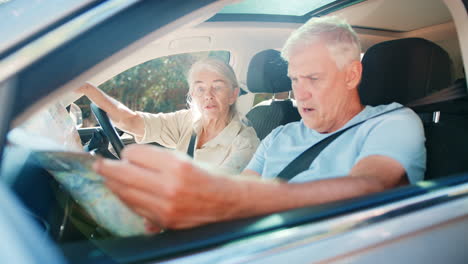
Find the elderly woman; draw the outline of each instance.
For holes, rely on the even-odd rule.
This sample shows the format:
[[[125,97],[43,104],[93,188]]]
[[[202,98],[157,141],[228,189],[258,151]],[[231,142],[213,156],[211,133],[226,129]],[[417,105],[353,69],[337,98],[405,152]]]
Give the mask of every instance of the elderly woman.
[[[90,84],[85,84],[77,90],[84,94],[107,113],[116,126],[125,131],[134,135],[137,143],[157,142],[163,146],[185,152],[192,152],[195,160],[211,164],[231,173],[240,173],[250,160],[258,145],[259,141],[253,128],[249,127],[242,123],[236,108],[236,102],[239,91],[239,86],[233,69],[223,62],[215,59],[204,59],[195,63],[188,72],[188,80],[189,88],[188,97],[189,109],[177,111],[172,113],[145,113],[131,110],[99,89]],[[193,145],[193,149],[189,151],[189,145]],[[191,139],[194,140],[194,144],[190,144]]]

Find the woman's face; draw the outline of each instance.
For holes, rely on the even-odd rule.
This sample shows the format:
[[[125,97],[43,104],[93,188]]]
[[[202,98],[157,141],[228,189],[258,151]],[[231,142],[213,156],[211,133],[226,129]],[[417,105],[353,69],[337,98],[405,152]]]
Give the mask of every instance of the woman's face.
[[[223,76],[211,71],[204,70],[199,72],[194,73],[191,93],[192,98],[200,112],[203,119],[214,119],[227,118],[230,106],[235,103],[239,91],[238,88],[232,90],[231,86]]]

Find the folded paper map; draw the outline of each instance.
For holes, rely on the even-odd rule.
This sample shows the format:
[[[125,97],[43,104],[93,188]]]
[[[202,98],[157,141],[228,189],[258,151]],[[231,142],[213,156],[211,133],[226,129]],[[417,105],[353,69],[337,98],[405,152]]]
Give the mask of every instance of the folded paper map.
[[[13,129],[8,136],[8,140],[11,144],[31,150],[32,155],[38,164],[46,169],[71,195],[101,227],[118,236],[129,236],[143,234],[145,230],[142,218],[131,211],[104,185],[102,177],[92,170],[92,165],[97,158],[91,154],[83,151],[77,130],[65,109],[62,105],[56,104],[37,114],[23,126]]]

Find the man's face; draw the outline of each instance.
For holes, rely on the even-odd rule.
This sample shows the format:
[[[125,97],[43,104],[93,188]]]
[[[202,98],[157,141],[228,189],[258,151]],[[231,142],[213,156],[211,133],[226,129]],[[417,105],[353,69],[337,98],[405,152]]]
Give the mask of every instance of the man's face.
[[[340,71],[325,45],[321,42],[317,42],[305,46],[297,47],[292,53],[289,60],[288,74],[292,81],[292,85],[299,112],[306,126],[321,133],[331,132],[339,128],[343,118],[343,111],[346,111],[349,98],[350,89],[347,83],[347,65]]]

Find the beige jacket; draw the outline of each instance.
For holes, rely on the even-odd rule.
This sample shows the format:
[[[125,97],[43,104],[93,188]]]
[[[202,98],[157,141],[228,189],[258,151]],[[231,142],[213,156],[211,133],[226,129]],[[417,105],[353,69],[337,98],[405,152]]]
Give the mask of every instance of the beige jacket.
[[[194,159],[201,162],[208,163],[217,167],[226,172],[236,174],[241,172],[249,162],[260,142],[253,128],[245,126],[236,115],[228,125],[214,138],[204,144],[201,148],[194,151]],[[199,121],[194,123],[191,110],[181,110],[171,113],[161,113],[155,114],[140,112],[136,112],[143,117],[145,125],[145,132],[143,137],[135,137],[137,143],[143,143],[156,142],[165,147],[175,149],[182,152],[187,153],[190,140],[193,130],[197,133],[201,130],[201,125]]]

